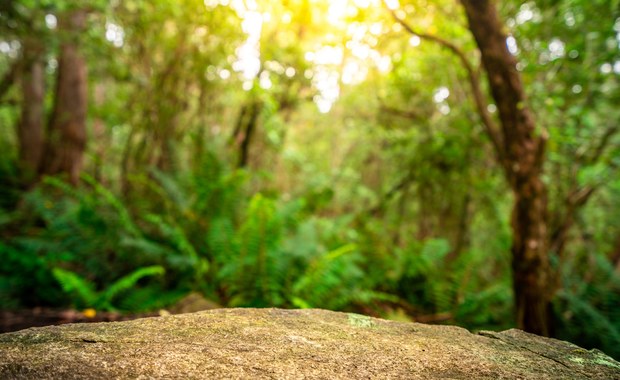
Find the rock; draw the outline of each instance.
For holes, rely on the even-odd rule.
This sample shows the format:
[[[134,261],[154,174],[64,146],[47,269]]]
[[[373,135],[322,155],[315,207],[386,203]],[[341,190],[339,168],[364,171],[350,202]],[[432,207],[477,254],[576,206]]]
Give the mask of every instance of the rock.
[[[240,309],[218,309],[202,312],[117,322],[69,325],[34,328],[0,335],[0,378],[59,379],[165,378],[332,379],[348,378],[437,379],[620,379],[620,364],[598,350],[588,351],[569,343],[528,334],[518,330],[473,334],[462,328],[389,321],[358,315],[318,310]]]

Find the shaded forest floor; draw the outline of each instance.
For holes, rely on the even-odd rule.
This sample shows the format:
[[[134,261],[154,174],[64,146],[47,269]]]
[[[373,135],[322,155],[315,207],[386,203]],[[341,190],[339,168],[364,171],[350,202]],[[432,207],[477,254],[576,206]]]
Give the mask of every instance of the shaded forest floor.
[[[75,323],[110,322],[126,321],[141,318],[158,316],[172,314],[180,314],[220,308],[223,307],[218,304],[210,300],[206,299],[197,293],[190,293],[175,304],[164,310],[139,313],[124,313],[105,311],[96,311],[93,309],[86,309],[82,311],[71,309],[58,309],[41,307],[37,307],[29,309],[11,310],[0,310],[0,333],[16,331],[32,327],[37,327]]]
[[[81,311],[70,309],[55,309],[38,307],[38,308],[7,311],[0,311],[0,333],[4,333],[16,331],[32,327],[37,327],[75,323],[104,322],[123,321],[146,317],[158,316],[160,313],[122,314],[115,312],[103,312],[99,311],[92,314],[87,311]]]

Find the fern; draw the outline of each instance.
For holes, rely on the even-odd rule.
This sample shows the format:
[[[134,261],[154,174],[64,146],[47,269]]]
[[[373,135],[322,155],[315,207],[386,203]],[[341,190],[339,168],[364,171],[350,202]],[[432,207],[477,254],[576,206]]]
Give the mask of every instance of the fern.
[[[129,274],[121,278],[109,286],[106,290],[101,293],[99,300],[102,305],[111,306],[113,299],[121,293],[130,289],[136,286],[137,282],[143,278],[151,276],[162,275],[165,273],[165,269],[160,266],[151,266],[149,267],[140,268]]]
[[[454,304],[455,289],[448,280],[450,272],[445,261],[445,257],[450,250],[450,244],[444,239],[430,239],[423,243],[415,242],[407,249],[400,251],[397,264],[403,268],[399,270],[401,275],[398,280],[400,292],[408,295],[408,301],[413,304],[422,306],[429,309],[428,312],[439,312],[450,311]]]
[[[83,174],[82,179],[93,187],[95,190],[96,195],[100,195],[106,202],[114,208],[118,214],[121,226],[132,236],[140,236],[141,234],[139,229],[134,223],[128,210],[122,202],[109,190],[97,182],[91,177]]]
[[[292,289],[292,303],[300,307],[319,307],[338,310],[355,300],[370,301],[370,293],[364,293],[360,286],[363,282],[364,273],[360,266],[362,260],[355,245],[348,244],[321,255],[311,262],[304,273],[295,283]]]
[[[183,288],[175,289],[169,289],[159,284],[154,284],[154,285],[133,289],[125,295],[118,299],[117,303],[119,310],[126,310],[136,312],[140,312],[164,309],[177,302],[187,295],[188,290]]]
[[[587,348],[596,347],[616,358],[620,358],[620,277],[616,272],[614,267],[604,255],[593,253],[586,253],[580,258],[589,260],[589,266],[584,266],[580,263],[578,255],[574,260],[564,264],[562,273],[563,277],[563,288],[558,294],[554,306],[558,327],[558,338],[573,341]],[[597,281],[590,283],[583,280],[583,271],[585,267]]]
[[[236,232],[232,221],[228,218],[217,218],[211,223],[211,227],[207,233],[207,245],[215,260],[222,264],[228,261],[229,257],[236,257],[238,250],[238,244],[236,240]]]
[[[66,293],[77,296],[76,301],[79,307],[83,308],[88,307],[100,310],[117,310],[113,305],[113,301],[118,295],[135,287],[138,281],[146,277],[158,275],[162,275],[166,272],[162,266],[151,266],[138,269],[114,282],[108,287],[101,292],[97,292],[93,283],[73,272],[58,268],[52,270],[54,276]]]
[[[238,230],[238,248],[236,261],[229,259],[222,269],[221,278],[230,280],[232,301],[233,305],[264,306],[281,304],[283,298],[280,295],[282,288],[282,276],[276,263],[279,259],[277,247],[282,233],[282,227],[274,201],[257,193],[250,202],[245,220]]]
[[[163,217],[153,214],[148,214],[145,219],[157,226],[163,235],[174,247],[180,255],[171,256],[167,257],[169,261],[175,260],[177,263],[182,262],[186,263],[192,270],[194,274],[195,282],[199,284],[204,281],[205,276],[209,270],[210,264],[206,258],[200,256],[193,244],[186,235],[184,230],[178,225],[165,221]]]
[[[184,212],[191,209],[191,198],[180,183],[169,174],[163,172],[155,168],[151,168],[150,172],[162,189],[165,195],[165,199],[169,200],[172,205]]]
[[[59,268],[53,268],[52,273],[65,292],[69,294],[74,294],[78,296],[78,301],[82,307],[99,307],[99,296],[96,291],[94,285],[89,281],[70,271]]]

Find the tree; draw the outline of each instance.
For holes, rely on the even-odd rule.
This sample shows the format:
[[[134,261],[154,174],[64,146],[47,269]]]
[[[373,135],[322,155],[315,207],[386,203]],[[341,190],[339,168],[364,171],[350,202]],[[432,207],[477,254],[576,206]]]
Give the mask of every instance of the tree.
[[[545,134],[537,136],[536,126],[532,112],[527,104],[522,81],[516,66],[517,61],[509,51],[506,42],[507,38],[494,3],[488,0],[461,0],[469,22],[470,29],[477,43],[488,79],[489,87],[498,109],[501,129],[497,130],[493,127],[487,129],[496,143],[497,155],[514,196],[514,204],[511,219],[513,238],[511,251],[512,255],[513,281],[518,326],[529,332],[545,335],[550,335],[549,325],[551,292],[548,251],[547,190],[542,178],[546,138]]]
[[[392,10],[393,15],[409,33],[444,46],[458,57],[467,73],[476,107],[487,134],[493,145],[496,159],[502,169],[514,196],[513,208],[511,217],[513,286],[518,327],[530,332],[550,336],[549,324],[552,288],[551,283],[548,250],[549,245],[547,219],[547,189],[542,179],[545,151],[546,135],[537,136],[536,126],[532,112],[528,106],[522,80],[516,66],[517,60],[509,51],[506,42],[507,36],[494,3],[488,0],[462,0],[470,30],[475,39],[488,80],[490,90],[499,112],[499,126],[494,120],[487,107],[487,101],[480,82],[479,74],[463,51],[454,43],[433,35],[416,31],[407,24]]]
[[[47,131],[44,159],[41,162],[40,173],[51,175],[63,173],[68,175],[70,182],[74,184],[78,184],[86,142],[87,82],[87,71],[85,59],[80,51],[78,36],[86,27],[87,11],[80,9],[70,11],[61,17],[60,24],[64,39],[61,43],[54,106]]]
[[[125,99],[125,103],[110,101],[118,110],[119,114],[130,105],[132,112],[125,115],[118,121],[129,128],[121,157],[121,179],[123,191],[127,193],[133,188],[130,179],[133,173],[145,172],[145,168],[153,167],[166,172],[178,171],[185,163],[192,165],[201,161],[200,154],[193,155],[194,151],[177,149],[178,145],[189,138],[199,147],[212,138],[209,123],[227,112],[220,105],[228,100],[229,91],[225,91],[230,82],[236,83],[228,67],[242,36],[237,24],[239,18],[231,7],[197,0],[173,1],[172,0],[124,2],[114,6],[112,16],[109,21],[123,36],[107,64],[120,68],[118,78],[112,78]],[[162,32],[162,23],[166,25]]]
[[[19,179],[22,184],[27,186],[36,180],[38,167],[42,154],[43,146],[45,111],[44,106],[45,84],[45,76],[44,63],[46,50],[45,45],[47,34],[45,25],[42,25],[42,13],[39,9],[24,7],[17,7],[15,3],[10,2],[0,7],[0,23],[3,23],[2,31],[5,36],[20,41],[21,47],[19,55],[13,59],[8,69],[0,81],[0,98],[7,94],[13,85],[19,85],[18,93],[21,99],[19,120],[17,122],[17,141],[18,145],[17,160],[17,167],[21,174]]]
[[[33,182],[36,178],[38,168],[43,154],[44,140],[44,128],[45,112],[44,107],[45,77],[43,58],[43,47],[40,41],[35,38],[26,38],[24,45],[19,73],[22,93],[22,103],[21,116],[18,127],[19,155],[18,164],[22,174],[22,180],[27,184]]]

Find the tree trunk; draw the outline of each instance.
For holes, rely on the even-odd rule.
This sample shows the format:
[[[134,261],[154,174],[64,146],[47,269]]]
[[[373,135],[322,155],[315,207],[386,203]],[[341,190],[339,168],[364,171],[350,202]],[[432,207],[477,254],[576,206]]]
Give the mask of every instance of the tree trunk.
[[[92,127],[92,137],[94,140],[99,142],[94,149],[95,157],[93,168],[93,176],[96,181],[102,184],[104,180],[103,173],[103,163],[106,162],[106,149],[110,144],[111,142],[106,131],[106,126],[104,121],[101,117],[97,117],[93,120]],[[93,98],[94,105],[99,109],[104,104],[106,95],[106,87],[105,83],[101,82],[94,85]]]
[[[43,57],[43,48],[40,42],[35,39],[25,39],[22,59],[19,72],[22,95],[21,117],[18,126],[19,160],[18,165],[21,172],[21,179],[26,187],[36,181],[36,175],[43,152],[44,122],[44,102],[45,80]]]
[[[60,30],[65,33],[65,39],[61,44],[54,106],[53,111],[48,127],[48,132],[46,140],[45,155],[40,168],[40,173],[49,175],[66,174],[73,185],[78,184],[86,142],[87,83],[87,74],[86,63],[79,50],[78,42],[79,34],[85,28],[87,12],[83,10],[75,10],[61,20]]]
[[[500,155],[504,171],[514,196],[514,204],[511,221],[513,235],[512,250],[513,283],[518,327],[530,332],[542,335],[550,335],[549,325],[551,292],[548,252],[547,211],[547,189],[541,178],[544,154],[545,139],[536,136],[535,121],[527,103],[520,74],[516,68],[516,59],[508,51],[504,29],[493,1],[487,0],[461,0],[466,12],[470,28],[480,51],[483,65],[488,76],[489,86],[498,109],[501,126]]]
[[[257,101],[254,100],[243,106],[237,121],[232,137],[232,142],[238,149],[238,155],[237,168],[244,168],[249,164],[250,151],[250,147],[257,125],[261,110],[260,108],[261,104]]]

